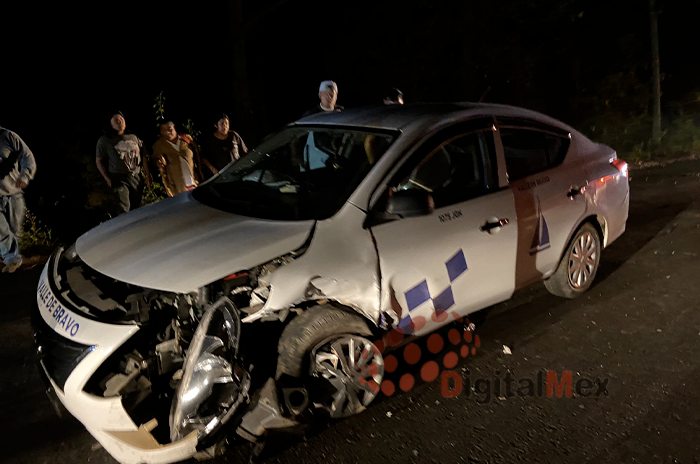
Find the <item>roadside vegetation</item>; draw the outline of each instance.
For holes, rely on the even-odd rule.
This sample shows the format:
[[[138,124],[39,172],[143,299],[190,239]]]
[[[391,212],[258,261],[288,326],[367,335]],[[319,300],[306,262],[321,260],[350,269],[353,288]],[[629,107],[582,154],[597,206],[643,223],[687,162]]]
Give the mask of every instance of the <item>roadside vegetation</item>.
[[[700,156],[700,93],[691,93],[681,101],[668,103],[662,119],[660,144],[654,144],[651,138],[652,120],[649,109],[650,98],[648,85],[638,80],[630,73],[621,73],[607,77],[596,85],[596,93],[586,97],[582,102],[583,111],[588,115],[581,130],[594,140],[611,146],[618,152],[619,156],[629,162],[663,161],[681,157]]]

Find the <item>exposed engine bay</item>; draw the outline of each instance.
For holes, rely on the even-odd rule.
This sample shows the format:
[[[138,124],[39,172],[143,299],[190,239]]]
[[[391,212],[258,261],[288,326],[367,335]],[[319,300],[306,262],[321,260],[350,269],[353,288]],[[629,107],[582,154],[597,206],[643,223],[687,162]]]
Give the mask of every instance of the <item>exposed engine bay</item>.
[[[274,359],[283,321],[289,311],[262,318],[266,323],[246,324],[246,336],[241,338],[241,318],[263,309],[271,288],[266,279],[276,268],[295,260],[294,252],[255,268],[230,275],[191,294],[180,294],[146,289],[112,279],[87,266],[72,247],[63,253],[55,268],[57,286],[62,297],[86,317],[116,324],[138,324],[139,331],[114,352],[97,370],[83,388],[88,393],[103,398],[120,397],[124,408],[137,426],[147,424],[155,418],[160,425],[149,431],[160,444],[175,442],[194,432],[198,433],[198,458],[212,457],[222,452],[221,441],[237,429],[239,435],[250,441],[256,441],[270,429],[293,427],[299,424],[294,418],[300,416],[309,404],[307,390],[297,385],[282,389],[274,379]]]

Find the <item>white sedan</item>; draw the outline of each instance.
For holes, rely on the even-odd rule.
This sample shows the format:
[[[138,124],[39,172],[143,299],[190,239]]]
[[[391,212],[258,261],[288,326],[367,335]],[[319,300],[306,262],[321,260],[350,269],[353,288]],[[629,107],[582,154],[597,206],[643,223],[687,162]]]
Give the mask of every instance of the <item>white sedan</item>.
[[[363,411],[378,394],[384,373],[382,353],[373,343],[393,328],[420,337],[453,320],[510,298],[516,289],[541,281],[554,294],[571,299],[591,288],[604,249],[625,231],[629,202],[627,167],[612,148],[594,142],[567,125],[539,113],[513,107],[477,104],[419,104],[360,109],[314,115],[289,125],[197,189],[127,213],[89,231],[67,250],[57,250],[44,270],[39,284],[34,322],[40,362],[53,396],[78,419],[115,459],[124,463],[164,463],[219,454],[224,437],[234,433],[254,441],[268,430],[293,426],[312,408],[340,418]]]

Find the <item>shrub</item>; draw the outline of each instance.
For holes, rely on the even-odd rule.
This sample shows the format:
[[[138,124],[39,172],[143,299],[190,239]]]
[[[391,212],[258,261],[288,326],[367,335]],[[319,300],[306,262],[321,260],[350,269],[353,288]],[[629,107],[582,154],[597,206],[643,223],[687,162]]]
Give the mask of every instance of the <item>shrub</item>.
[[[700,129],[694,123],[692,117],[684,116],[674,120],[666,129],[663,134],[662,141],[662,152],[667,156],[689,155],[688,154],[700,152]]]
[[[144,187],[143,197],[142,204],[145,205],[159,201],[167,197],[167,194],[164,187],[162,183],[158,182],[154,179],[151,183],[151,187]]]
[[[46,255],[52,252],[56,245],[56,241],[52,235],[52,231],[44,225],[41,222],[29,209],[26,209],[24,225],[23,226],[23,232],[20,237],[19,244],[23,253],[30,255]]]

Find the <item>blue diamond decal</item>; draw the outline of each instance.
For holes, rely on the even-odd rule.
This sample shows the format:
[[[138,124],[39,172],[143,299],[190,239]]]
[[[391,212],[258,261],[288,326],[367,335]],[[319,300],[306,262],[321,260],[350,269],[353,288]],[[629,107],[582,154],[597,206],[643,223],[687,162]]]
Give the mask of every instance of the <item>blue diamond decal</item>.
[[[459,252],[458,252],[445,263],[449,276],[450,282],[452,282],[463,273],[468,269],[465,257],[463,252],[460,248]]]
[[[416,308],[430,299],[430,295],[426,279],[422,281],[414,287],[405,292],[405,295],[409,311],[412,311]]]
[[[409,335],[413,334],[413,331],[411,327],[412,320],[410,316],[408,316],[400,320],[399,325],[398,327],[402,329],[404,333],[404,334]]]
[[[447,310],[455,304],[452,289],[451,287],[447,287],[443,292],[433,299],[433,304],[436,312],[445,311]]]

